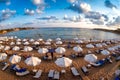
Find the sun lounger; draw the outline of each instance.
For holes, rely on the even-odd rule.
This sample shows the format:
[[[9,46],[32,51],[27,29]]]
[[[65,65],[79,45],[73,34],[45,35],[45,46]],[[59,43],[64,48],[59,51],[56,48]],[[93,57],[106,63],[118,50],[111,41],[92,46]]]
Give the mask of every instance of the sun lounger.
[[[41,76],[42,72],[42,70],[38,70],[35,75],[35,76],[32,77],[34,78],[39,78]]]
[[[94,63],[89,63],[93,66],[96,67],[101,66],[105,64],[105,60],[100,60]]]
[[[75,67],[71,67],[72,74],[75,76],[79,76],[80,75]]]
[[[27,71],[21,72],[16,72],[16,75],[19,76],[23,76],[29,74],[30,72],[26,70]]]
[[[54,70],[50,70],[48,74],[48,76],[49,78],[53,78],[54,76]]]
[[[54,80],[59,80],[60,78],[60,72],[56,71],[55,70],[54,76]]]
[[[7,62],[4,67],[2,68],[3,72],[5,70],[9,67],[9,64]]]
[[[84,67],[81,67],[82,72],[86,75],[88,75],[89,71],[88,71],[87,67],[83,66]]]

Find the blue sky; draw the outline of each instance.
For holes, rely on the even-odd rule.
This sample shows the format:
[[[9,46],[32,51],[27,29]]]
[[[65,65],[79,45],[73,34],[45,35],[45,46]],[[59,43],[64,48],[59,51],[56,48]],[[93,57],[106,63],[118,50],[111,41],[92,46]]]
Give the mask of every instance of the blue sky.
[[[0,0],[0,24],[16,23],[26,23],[30,22],[34,20],[38,20],[35,18],[39,18],[49,16],[54,16],[59,19],[63,19],[65,14],[66,15],[69,17],[69,19],[66,20],[74,20],[72,19],[74,16],[76,17],[80,15],[83,15],[89,19],[89,17],[91,22],[92,20],[94,24],[97,19],[98,21],[98,17],[96,20],[96,17],[100,16],[99,19],[100,21],[101,17],[104,17],[103,14],[109,18],[110,19],[105,22],[110,23],[111,18],[115,17],[114,21],[120,21],[118,20],[117,20],[119,16],[120,10],[120,1],[118,0]],[[74,22],[78,21],[80,21],[76,18]],[[89,12],[92,12],[96,15],[91,15],[93,14]],[[116,22],[112,22],[112,24],[114,23]],[[89,16],[87,15],[90,14]]]

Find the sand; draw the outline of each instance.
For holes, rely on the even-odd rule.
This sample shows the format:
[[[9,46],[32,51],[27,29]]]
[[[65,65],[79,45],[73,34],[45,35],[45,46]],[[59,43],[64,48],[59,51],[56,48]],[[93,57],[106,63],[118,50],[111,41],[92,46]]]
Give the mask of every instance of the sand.
[[[34,69],[38,69],[36,70],[40,69],[43,70],[42,76],[38,79],[35,80],[48,80],[48,73],[50,69],[56,70],[61,72],[62,68],[57,66],[54,62],[55,62],[56,58],[55,56],[59,55],[56,53],[54,53],[54,59],[52,60],[47,60],[49,61],[43,60],[42,60],[41,64],[37,66],[33,67],[34,66],[29,66],[24,63],[24,61],[26,57],[26,55],[33,55],[38,57],[41,58],[45,55],[43,54],[38,54],[37,50],[34,50],[30,52],[16,51],[8,50],[10,51],[6,51],[8,55],[9,55],[7,60],[4,61],[9,63],[9,60],[8,60],[11,55],[15,53],[19,55],[19,53],[22,57],[22,61],[17,64],[21,66],[19,67],[24,67],[28,69],[30,72],[31,73],[27,75],[22,77],[16,76],[15,72],[11,71],[10,72],[10,67],[9,67],[4,71],[1,70],[3,66],[4,65],[0,64],[0,80],[33,80],[33,76],[36,74],[31,71]],[[112,58],[113,62],[112,64],[107,64],[103,66],[95,68],[96,67],[92,67],[89,69],[90,73],[88,76],[85,76],[81,70],[80,68],[83,66],[88,64],[83,58],[85,57],[74,58],[76,59],[74,59],[70,57],[71,53],[75,53],[74,52],[72,48],[68,49],[65,47],[66,49],[65,56],[71,58],[73,60],[73,64],[76,69],[77,69],[84,80],[99,80],[100,77],[104,77],[105,79],[106,80],[112,80],[113,78],[113,76],[114,72],[118,65],[120,65],[120,62],[116,62],[114,58],[113,59]],[[89,50],[99,58],[97,59],[102,59],[106,57],[107,56],[103,56],[105,55],[95,53],[95,50],[102,49],[120,44],[120,42],[116,44],[111,44],[106,47],[90,49],[87,49],[85,46],[87,43],[79,44],[80,45],[83,49],[83,54],[87,54],[87,51]],[[71,72],[70,67],[66,67],[68,68],[63,68],[67,71],[66,72],[65,74],[61,74],[60,76],[60,80],[80,80],[80,79],[79,75],[78,77],[73,76]],[[66,40],[63,45],[61,45],[59,46],[63,46],[68,44]],[[7,45],[12,41],[10,41],[6,43],[3,43],[3,45]],[[78,45],[78,44],[76,44],[72,43],[71,45],[73,46]],[[44,45],[41,47],[45,47]],[[98,42],[97,42],[95,43],[100,43]],[[23,47],[23,45],[20,46]],[[1,52],[3,52],[2,49]],[[2,62],[4,62],[3,60]],[[31,47],[31,44],[30,45]]]

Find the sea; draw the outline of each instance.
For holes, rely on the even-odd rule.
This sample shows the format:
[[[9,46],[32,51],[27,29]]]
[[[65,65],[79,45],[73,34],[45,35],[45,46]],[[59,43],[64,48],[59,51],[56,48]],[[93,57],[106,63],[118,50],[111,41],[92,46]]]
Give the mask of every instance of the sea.
[[[91,29],[77,28],[57,28],[53,27],[55,28],[40,28],[27,30],[23,30],[14,32],[10,32],[2,35],[3,36],[17,36],[17,37],[22,39],[26,38],[30,39],[31,38],[35,39],[42,38],[46,40],[47,39],[52,38],[50,39],[55,39],[59,37],[60,38],[67,40],[72,39],[76,37],[81,38],[88,39],[92,38],[93,39],[98,39],[102,40],[113,39],[120,39],[120,33],[116,33],[105,31]]]

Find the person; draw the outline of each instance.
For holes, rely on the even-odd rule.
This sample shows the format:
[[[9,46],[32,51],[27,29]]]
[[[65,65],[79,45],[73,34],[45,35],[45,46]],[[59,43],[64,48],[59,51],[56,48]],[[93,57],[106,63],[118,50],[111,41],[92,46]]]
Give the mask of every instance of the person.
[[[55,50],[54,48],[50,48],[49,51],[51,54],[52,59],[53,59]]]

